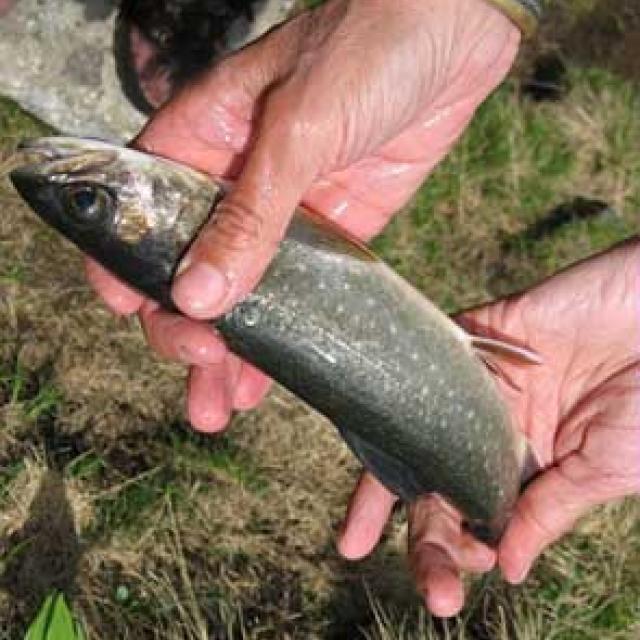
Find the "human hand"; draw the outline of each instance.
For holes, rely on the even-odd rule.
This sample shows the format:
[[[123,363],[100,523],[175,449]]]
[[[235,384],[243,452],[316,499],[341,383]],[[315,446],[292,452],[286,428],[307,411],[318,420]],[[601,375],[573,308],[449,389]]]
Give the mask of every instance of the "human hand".
[[[177,305],[190,318],[205,319],[220,315],[249,293],[260,278],[284,234],[293,211],[300,201],[364,240],[378,232],[398,208],[404,204],[461,133],[477,107],[504,76],[515,57],[520,33],[498,10],[481,0],[329,0],[323,7],[302,14],[221,63],[180,92],[153,117],[136,141],[136,146],[183,162],[213,175],[236,179],[232,192],[217,206],[215,223],[205,227],[185,259],[172,291]],[[108,304],[119,313],[139,312],[149,343],[161,354],[193,365],[189,388],[189,417],[195,426],[209,431],[224,426],[232,408],[248,408],[258,403],[268,387],[262,374],[228,353],[211,328],[169,315],[126,288],[90,262],[89,279]]]
[[[409,555],[417,586],[424,597],[427,606],[436,616],[453,616],[463,607],[464,595],[460,571],[486,572],[497,562],[505,578],[514,585],[524,580],[538,554],[572,528],[577,519],[596,505],[640,491],[640,239],[636,239],[572,267],[524,293],[462,314],[458,321],[472,332],[511,339],[529,346],[543,357],[543,365],[524,368],[506,361],[501,365],[510,383],[497,380],[516,424],[526,434],[543,470],[524,491],[496,551],[480,543],[462,529],[460,514],[433,496],[418,501],[409,508]],[[367,554],[378,540],[396,498],[370,476],[365,473],[353,495],[338,546],[343,555],[354,559]]]

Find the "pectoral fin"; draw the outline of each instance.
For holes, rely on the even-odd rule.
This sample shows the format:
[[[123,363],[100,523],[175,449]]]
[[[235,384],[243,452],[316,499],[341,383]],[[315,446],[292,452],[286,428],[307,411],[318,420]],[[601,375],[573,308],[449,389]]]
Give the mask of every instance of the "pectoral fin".
[[[473,335],[468,335],[470,343],[483,359],[486,357],[493,359],[498,358],[503,358],[514,361],[519,364],[534,365],[541,365],[543,361],[540,355],[530,349],[500,340],[491,338]]]

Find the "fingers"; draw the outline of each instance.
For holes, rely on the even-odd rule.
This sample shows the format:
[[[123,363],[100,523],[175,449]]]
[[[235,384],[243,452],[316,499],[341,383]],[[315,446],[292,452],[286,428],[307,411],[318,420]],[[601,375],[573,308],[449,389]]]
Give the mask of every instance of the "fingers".
[[[204,367],[222,364],[227,356],[227,349],[222,339],[212,327],[185,317],[170,313],[160,308],[155,303],[147,302],[141,307],[140,318],[149,345],[163,358],[189,364]]]
[[[289,23],[264,39],[222,62],[203,78],[187,87],[154,116],[135,142],[137,146],[185,163],[216,176],[237,177],[240,164],[243,168],[233,189],[216,208],[215,221],[206,226],[183,261],[174,284],[174,299],[178,307],[189,316],[199,319],[215,317],[231,307],[255,286],[279,244],[294,210],[317,171],[322,145],[307,142],[307,122],[300,114],[298,88],[269,90],[275,79],[285,74],[295,37],[288,38]]]
[[[111,310],[117,314],[122,315],[129,315],[138,311],[142,304],[143,300],[142,296],[121,282],[107,271],[100,265],[90,258],[85,258],[85,270],[87,279],[92,286]]]
[[[133,145],[154,154],[167,157],[215,176],[229,176],[236,161],[248,144],[253,126],[257,99],[271,80],[270,61],[282,59],[277,54],[270,55],[267,46],[275,46],[271,37],[260,43],[253,44],[214,66],[209,72],[183,88],[154,114],[134,141]]]
[[[456,615],[464,604],[464,592],[460,572],[487,572],[494,566],[496,558],[495,552],[463,530],[460,515],[438,498],[434,496],[416,502],[410,509],[409,557],[417,587],[424,597],[426,605],[435,616],[446,617]],[[350,501],[346,518],[338,542],[338,548],[341,554],[350,559],[358,559],[368,554],[379,540],[397,498],[368,473],[363,473]]]
[[[458,614],[464,603],[464,591],[460,572],[487,572],[495,565],[496,553],[463,530],[460,515],[436,496],[432,496],[415,503],[410,510],[409,557],[417,588],[422,593],[427,607],[435,616],[448,617]]]
[[[424,598],[425,606],[435,617],[451,617],[457,615],[464,605],[464,589],[459,570],[448,555],[438,546],[424,544],[416,553],[411,556],[412,569],[417,589]]]
[[[239,377],[234,393],[233,402],[234,408],[241,411],[255,408],[264,398],[268,391],[271,385],[271,379],[247,362],[243,360]]]
[[[499,546],[499,564],[506,580],[514,584],[519,584],[525,579],[534,561],[543,550],[573,528],[576,521],[597,503],[585,486],[573,482],[563,471],[562,467],[554,467],[547,471],[533,482],[525,491],[518,501],[515,511]]]
[[[211,433],[221,431],[229,421],[233,407],[233,394],[232,390],[240,368],[240,364],[237,359],[230,355],[223,362],[206,367],[193,366],[190,371],[188,387],[187,412],[189,420],[193,427],[200,431]]]
[[[459,569],[472,572],[482,572],[491,569],[496,559],[495,551],[475,538],[463,528],[461,515],[437,496],[433,495],[418,501],[412,506],[410,513],[411,532],[410,537],[410,552],[419,551],[422,545],[435,546],[443,550]]]
[[[247,410],[255,407],[260,403],[268,391],[271,381],[259,371],[233,354],[227,353],[225,359],[219,363],[207,366],[193,366],[190,371],[188,387],[187,411],[190,422],[195,429],[208,433],[214,433],[223,430],[229,421],[233,410]]]
[[[216,218],[203,229],[180,266],[173,290],[174,301],[183,312],[195,318],[212,318],[228,310],[251,291],[259,280],[278,247],[298,203],[318,171],[322,156],[321,143],[315,143],[314,123],[300,123],[291,91],[267,100],[253,145],[239,178],[232,190],[216,208]],[[307,154],[310,146],[314,148],[314,154]],[[307,130],[313,131],[307,140]]]
[[[339,552],[348,559],[358,559],[368,555],[379,541],[394,504],[398,498],[391,493],[376,479],[369,472],[364,472],[361,476],[357,486],[352,495],[347,509],[347,513],[337,544]]]
[[[188,412],[189,420],[195,428],[207,432],[220,431],[227,423],[233,409],[246,410],[255,407],[263,399],[270,385],[270,380],[257,369],[229,352],[223,340],[211,326],[185,317],[170,313],[160,308],[154,303],[147,301],[141,307],[140,318],[148,343],[161,357],[191,365],[188,388]]]

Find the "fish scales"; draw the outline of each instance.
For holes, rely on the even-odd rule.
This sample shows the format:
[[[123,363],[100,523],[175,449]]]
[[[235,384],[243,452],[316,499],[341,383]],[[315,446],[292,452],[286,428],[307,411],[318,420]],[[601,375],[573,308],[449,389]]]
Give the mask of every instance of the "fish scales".
[[[318,217],[298,211],[264,277],[248,297],[215,323],[232,350],[253,363],[331,420],[362,464],[393,492],[408,501],[436,491],[462,512],[472,529],[485,540],[495,541],[503,529],[520,489],[527,444],[517,435],[491,376],[472,350],[466,334],[409,284],[361,245]],[[68,138],[48,138],[24,145],[28,160],[11,174],[14,185],[39,215],[126,282],[172,309],[170,283],[180,259],[224,192],[225,186],[175,163],[93,141]],[[91,166],[91,154],[101,154],[99,170]],[[84,210],[76,202],[78,192],[91,208]],[[95,212],[95,194],[106,211]],[[73,175],[66,172],[70,158],[75,168]],[[84,162],[87,170],[76,168]]]
[[[503,427],[507,419],[503,405],[495,401],[494,383],[453,334],[444,330],[439,311],[381,262],[375,261],[346,243],[343,247],[319,248],[314,234],[327,233],[322,227],[315,230],[309,220],[297,217],[265,277],[253,294],[217,324],[236,352],[250,359],[334,422],[357,455],[393,492],[410,501],[425,493],[425,486],[444,494],[455,492],[455,504],[473,520],[487,522],[502,500],[513,500],[502,487],[518,488],[518,464],[505,465],[502,458],[512,445]],[[469,481],[470,476],[487,482],[483,496]],[[467,444],[472,442],[481,455],[469,455]],[[410,465],[397,463],[410,457],[422,462]]]

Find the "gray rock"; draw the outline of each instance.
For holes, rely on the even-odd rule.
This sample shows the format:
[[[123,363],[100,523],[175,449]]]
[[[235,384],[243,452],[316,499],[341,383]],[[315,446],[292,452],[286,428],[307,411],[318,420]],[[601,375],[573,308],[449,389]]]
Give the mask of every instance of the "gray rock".
[[[144,122],[144,116],[132,107],[124,97],[116,74],[112,46],[115,11],[111,11],[101,19],[87,19],[86,8],[79,3],[66,0],[21,0],[0,22],[0,93],[13,99],[24,108],[63,132],[75,135],[93,136],[119,142],[132,137]]]
[[[71,135],[92,136],[119,143],[131,139],[144,123],[145,116],[132,106],[123,93],[116,71],[113,44],[117,0],[20,0],[0,22],[0,93],[14,100],[24,108],[60,131]],[[254,39],[288,16],[296,0],[260,0],[251,30],[231,46],[239,47]]]

